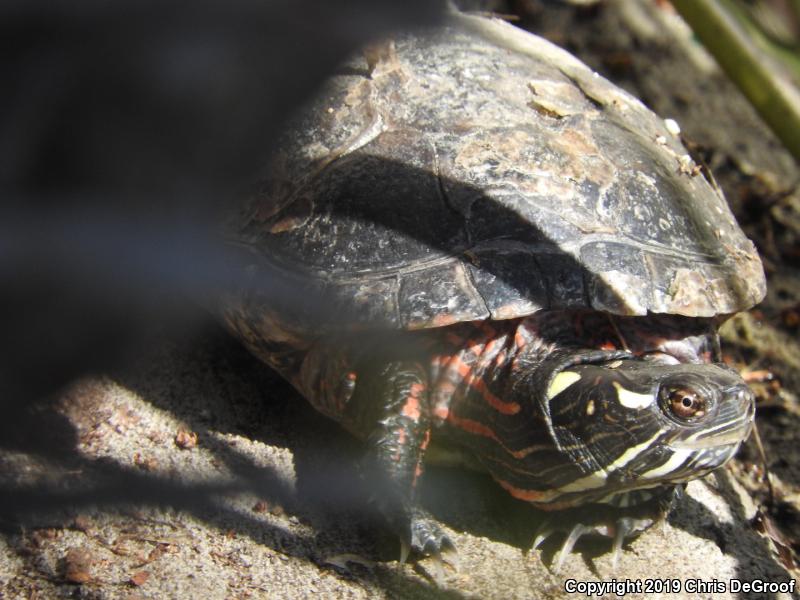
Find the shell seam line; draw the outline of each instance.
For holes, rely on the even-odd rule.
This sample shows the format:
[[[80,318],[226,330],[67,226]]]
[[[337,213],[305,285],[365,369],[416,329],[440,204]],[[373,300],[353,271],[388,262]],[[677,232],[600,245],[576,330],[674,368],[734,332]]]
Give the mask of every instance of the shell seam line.
[[[450,200],[445,188],[440,169],[438,151],[434,142],[431,142],[433,150],[434,173],[436,177],[437,189],[441,200],[445,207],[463,220],[463,230],[467,249],[472,248],[472,240],[468,226],[467,220],[463,214],[457,210]],[[463,259],[463,252],[459,255],[458,259],[476,299],[479,299],[486,313],[491,316],[492,314],[486,299],[481,293],[476,283],[469,263]]]

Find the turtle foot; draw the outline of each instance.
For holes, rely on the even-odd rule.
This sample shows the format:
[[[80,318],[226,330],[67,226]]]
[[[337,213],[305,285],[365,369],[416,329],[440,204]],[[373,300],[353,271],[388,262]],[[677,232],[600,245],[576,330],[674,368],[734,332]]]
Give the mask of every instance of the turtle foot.
[[[409,528],[410,538],[401,538],[401,548],[400,565],[404,564],[412,550],[417,554],[427,558],[425,568],[429,577],[440,587],[445,581],[445,564],[456,572],[460,571],[457,551],[455,545],[449,537],[434,520],[427,516],[418,513],[411,519]]]
[[[412,551],[420,556],[431,557],[441,564],[448,564],[457,571],[458,564],[457,551],[455,545],[449,537],[433,519],[417,509],[409,519],[407,533],[400,535],[401,549],[400,563],[404,564]]]
[[[411,518],[410,525],[410,548],[416,552],[424,556],[435,556],[444,557],[449,555],[455,553],[455,545],[437,523],[429,517],[420,515],[415,515]]]
[[[552,564],[553,572],[559,572],[578,541],[585,535],[607,537],[613,537],[612,552],[612,573],[616,571],[618,567],[623,545],[627,538],[641,532],[653,525],[652,519],[645,519],[635,520],[624,516],[611,524],[602,525],[598,524],[589,525],[581,523],[576,523],[569,529],[556,525],[549,521],[545,522],[539,529],[533,543],[533,549],[536,549],[555,534],[565,533],[566,535],[557,556]]]
[[[558,573],[577,543],[583,536],[606,538],[612,539],[612,573],[618,568],[624,542],[628,539],[635,537],[665,517],[674,501],[681,491],[680,486],[673,489],[667,489],[663,494],[649,498],[647,502],[629,503],[636,496],[619,497],[617,506],[602,506],[594,505],[564,512],[557,517],[545,520],[540,526],[533,542],[533,549],[539,548],[544,542],[557,534],[565,534],[562,545],[552,564],[552,570]]]

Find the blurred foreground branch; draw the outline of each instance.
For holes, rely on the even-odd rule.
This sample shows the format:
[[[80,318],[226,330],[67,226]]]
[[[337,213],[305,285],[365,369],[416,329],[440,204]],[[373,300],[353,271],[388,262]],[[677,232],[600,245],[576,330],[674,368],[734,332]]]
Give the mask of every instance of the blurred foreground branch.
[[[247,188],[264,163],[284,124],[346,56],[366,43],[395,30],[437,22],[444,12],[444,2],[424,0],[358,0],[342,3],[319,0],[235,0],[225,3],[190,0],[14,0],[0,4],[0,169],[0,461],[20,450],[49,457],[77,459],[77,431],[40,403],[78,375],[112,369],[138,353],[152,326],[188,327],[195,313],[184,306],[226,287],[246,263],[215,236],[217,209]],[[64,506],[145,504],[178,506],[212,502],[215,496],[255,485],[283,494],[284,482],[263,472],[245,482],[184,486],[133,474],[127,469],[112,464],[93,486],[85,482],[72,491],[44,484],[27,487],[12,484],[17,472],[0,482],[0,515],[12,521],[31,512],[47,514]],[[258,282],[269,298],[298,296],[291,287],[271,280]],[[312,308],[326,309],[317,299],[305,298]],[[103,467],[97,460],[84,468]]]
[[[374,0],[333,3],[324,0],[236,1],[226,3],[180,0],[71,1],[17,0],[0,4],[0,65],[4,83],[0,96],[0,331],[0,406],[7,426],[10,412],[49,393],[81,373],[101,369],[121,360],[148,322],[180,322],[181,313],[169,300],[182,294],[193,298],[225,274],[216,272],[226,251],[213,236],[215,208],[245,188],[263,163],[284,122],[349,53],[389,31],[437,22],[444,10],[443,2]]]

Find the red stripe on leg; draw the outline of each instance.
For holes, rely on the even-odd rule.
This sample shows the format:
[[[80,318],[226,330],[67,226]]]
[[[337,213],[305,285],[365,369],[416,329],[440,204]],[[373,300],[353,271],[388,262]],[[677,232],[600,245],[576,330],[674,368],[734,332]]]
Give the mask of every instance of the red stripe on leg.
[[[420,397],[426,387],[420,383],[415,383],[410,385],[410,392],[400,413],[416,422],[418,421],[421,415],[420,404]]]

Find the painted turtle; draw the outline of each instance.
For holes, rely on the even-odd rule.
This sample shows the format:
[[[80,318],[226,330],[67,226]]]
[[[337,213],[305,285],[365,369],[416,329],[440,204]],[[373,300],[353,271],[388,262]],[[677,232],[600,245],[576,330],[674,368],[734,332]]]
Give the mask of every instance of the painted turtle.
[[[254,353],[280,372],[318,409],[367,441],[364,474],[371,480],[382,511],[408,550],[437,555],[452,544],[415,503],[415,486],[430,439],[442,440],[474,457],[510,494],[548,511],[586,505],[631,510],[663,501],[679,485],[725,464],[749,433],[754,411],[753,396],[740,376],[721,363],[716,327],[728,316],[758,302],[766,292],[763,270],[754,247],[738,227],[721,193],[694,164],[667,125],[639,102],[554,45],[502,22],[456,14],[442,27],[402,36],[349,62],[292,121],[257,192],[230,212],[226,235],[250,257],[247,269],[254,284],[227,290],[222,301],[225,323]],[[590,525],[614,537],[616,549],[639,520],[629,517]],[[264,293],[264,282],[290,286],[297,294],[285,301]],[[324,312],[303,298],[326,299]]]

